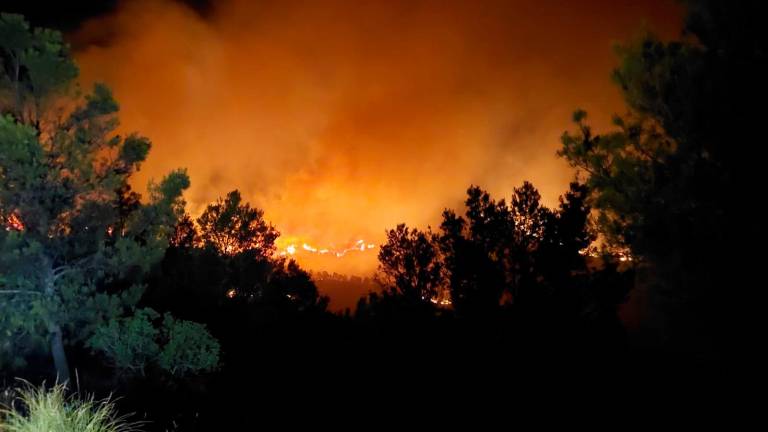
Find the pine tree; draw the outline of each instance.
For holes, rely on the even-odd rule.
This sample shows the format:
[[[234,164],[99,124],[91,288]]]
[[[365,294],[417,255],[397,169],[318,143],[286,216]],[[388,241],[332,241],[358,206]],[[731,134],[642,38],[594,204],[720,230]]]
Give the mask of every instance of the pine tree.
[[[97,85],[84,97],[79,97],[76,83],[77,69],[59,32],[31,29],[21,16],[4,14],[0,18],[0,79],[3,91],[0,95],[0,224],[0,362],[10,358],[22,363],[25,352],[45,348],[52,354],[59,381],[65,382],[70,378],[65,346],[89,338],[97,326],[136,304],[141,293],[141,275],[163,256],[169,235],[183,209],[182,191],[190,185],[184,170],[172,172],[158,183],[150,184],[148,202],[124,205],[129,177],[138,170],[150,150],[150,140],[136,135],[124,137],[115,134],[118,106],[106,86]]]

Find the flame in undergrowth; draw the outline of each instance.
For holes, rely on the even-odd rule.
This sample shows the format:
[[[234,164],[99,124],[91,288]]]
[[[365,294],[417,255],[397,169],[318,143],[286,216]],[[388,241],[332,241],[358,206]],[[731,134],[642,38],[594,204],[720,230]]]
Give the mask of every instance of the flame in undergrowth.
[[[25,227],[23,223],[16,213],[10,213],[5,219],[5,229],[8,231],[14,230],[15,231],[24,231]]]

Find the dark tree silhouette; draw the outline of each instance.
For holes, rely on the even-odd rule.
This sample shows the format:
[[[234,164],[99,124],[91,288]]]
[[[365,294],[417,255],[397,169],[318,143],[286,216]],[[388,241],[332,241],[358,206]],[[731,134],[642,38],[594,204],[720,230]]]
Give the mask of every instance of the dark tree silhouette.
[[[487,249],[497,251],[501,249],[494,240],[500,239],[493,237],[496,233],[488,226],[501,221],[479,217],[486,212],[476,209],[471,215],[476,216],[475,227],[480,231],[479,227],[483,226],[482,233],[475,236],[480,242],[474,240],[469,236],[466,221],[449,210],[444,211],[439,242],[448,276],[452,303],[458,315],[475,317],[492,315],[498,308],[505,285],[504,273],[501,264],[490,256]],[[492,220],[494,222],[483,225],[479,219]],[[487,206],[493,209],[501,209],[488,201]],[[470,188],[470,194],[478,192],[480,188]],[[496,227],[502,229],[502,233],[506,230],[503,223]],[[488,196],[484,192],[475,196]]]
[[[759,267],[753,257],[727,251],[748,249],[747,241],[740,233],[755,232],[754,218],[744,216],[743,204],[760,194],[753,176],[764,162],[764,147],[747,145],[763,134],[764,111],[759,109],[768,95],[765,38],[759,38],[768,7],[762,2],[721,2],[703,0],[689,1],[684,38],[664,43],[650,34],[620,48],[621,65],[613,74],[631,111],[615,121],[617,132],[597,136],[585,123],[585,113],[579,110],[574,117],[579,132],[564,135],[561,156],[588,174],[587,184],[592,192],[592,204],[600,213],[600,229],[611,243],[629,247],[648,276],[652,311],[660,312],[654,326],[661,330],[660,341],[673,350],[725,353],[724,345],[734,338],[726,334],[738,296],[722,295],[722,290],[747,285],[751,270]]]
[[[328,305],[329,297],[319,295],[318,290],[309,273],[301,268],[294,260],[279,259],[275,264],[275,269],[271,277],[271,282],[268,286],[273,295],[278,297],[282,300],[287,301],[296,307],[299,312],[309,310],[324,311]]]
[[[128,222],[129,218],[134,212],[140,208],[141,204],[141,195],[138,193],[132,190],[130,184],[124,183],[115,191],[117,196],[116,204],[116,208],[118,216],[118,221],[112,228],[115,233],[122,233],[125,229]]]
[[[527,180],[521,187],[515,188],[513,192],[510,212],[514,225],[512,254],[509,267],[512,300],[518,305],[527,301],[532,301],[545,293],[541,282],[536,255],[540,246],[545,240],[547,222],[552,216],[551,211],[540,204],[540,192]]]
[[[520,250],[529,253],[537,249],[545,234],[546,223],[551,213],[547,208],[542,206],[540,202],[541,195],[536,188],[529,182],[525,181],[521,187],[514,189],[512,197],[510,213],[511,217],[514,222],[514,240]]]
[[[413,302],[430,302],[438,297],[443,284],[442,265],[439,258],[439,252],[434,242],[434,234],[428,231],[424,232],[415,229],[411,230],[403,224],[399,224],[396,229],[387,231],[387,242],[381,246],[378,256],[379,262],[379,279],[385,287]]]
[[[196,226],[190,215],[185,213],[180,219],[174,228],[174,230],[169,239],[170,246],[175,248],[188,249],[193,247],[199,240],[199,234]]]
[[[576,274],[586,272],[585,254],[588,248],[596,238],[595,232],[590,222],[591,207],[586,203],[588,196],[588,188],[583,184],[572,182],[567,193],[559,198],[559,206],[556,211],[547,213],[543,237],[541,241],[535,257],[537,265],[537,270],[545,282],[556,289],[565,287],[570,279]]]
[[[280,233],[263,219],[263,211],[252,207],[247,203],[243,203],[239,191],[235,190],[227,194],[226,199],[219,198],[216,203],[208,205],[204,212],[197,220],[200,232],[200,238],[204,246],[214,248],[226,255],[232,255],[249,250],[255,250],[263,258],[268,258],[274,253],[274,242]]]
[[[503,199],[498,202],[492,199],[488,193],[476,186],[471,186],[467,191],[467,198],[465,202],[469,239],[475,243],[496,262],[503,261],[509,254],[514,232],[514,222],[509,208]]]

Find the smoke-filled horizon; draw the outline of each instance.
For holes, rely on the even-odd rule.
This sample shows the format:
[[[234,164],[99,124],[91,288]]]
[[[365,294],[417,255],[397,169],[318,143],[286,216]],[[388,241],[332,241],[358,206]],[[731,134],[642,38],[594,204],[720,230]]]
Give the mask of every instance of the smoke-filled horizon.
[[[611,45],[639,33],[643,23],[663,36],[673,36],[681,20],[676,2],[599,0],[579,3],[532,0],[486,1],[219,1],[204,16],[175,1],[124,1],[113,14],[89,21],[73,36],[84,82],[106,81],[121,104],[121,125],[125,131],[136,131],[151,138],[154,146],[135,183],[138,188],[176,167],[187,167],[193,183],[186,197],[191,214],[233,189],[239,189],[246,200],[265,210],[266,217],[284,234],[280,245],[309,243],[312,247],[341,249],[359,242],[380,244],[385,230],[401,222],[420,227],[435,223],[443,207],[459,207],[469,184],[478,184],[499,198],[506,197],[525,180],[533,181],[547,205],[554,205],[575,173],[555,155],[574,108],[586,108],[596,126],[607,124],[612,113],[624,111],[618,91],[609,80],[614,61]],[[375,250],[336,259],[308,255],[302,262],[311,269],[363,274],[375,268]]]

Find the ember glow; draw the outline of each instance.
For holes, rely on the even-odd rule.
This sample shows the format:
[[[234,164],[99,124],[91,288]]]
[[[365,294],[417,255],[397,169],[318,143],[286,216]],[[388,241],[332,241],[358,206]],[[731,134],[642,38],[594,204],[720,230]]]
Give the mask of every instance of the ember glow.
[[[305,242],[299,247],[287,237],[278,239],[277,244],[279,251],[279,256],[293,256],[301,252],[320,255],[328,255],[332,257],[339,258],[345,257],[347,254],[355,252],[366,252],[364,251],[375,249],[376,245],[371,243],[367,243],[363,240],[359,240],[353,244],[345,247],[337,248],[332,247],[319,249]]]
[[[622,107],[620,96],[607,77],[614,61],[611,42],[629,37],[643,20],[663,35],[673,35],[679,27],[679,6],[669,1],[590,1],[573,8],[572,2],[525,0],[491,1],[319,1],[315,2],[223,0],[202,15],[175,1],[124,1],[113,14],[85,24],[73,38],[85,82],[102,80],[112,87],[122,107],[120,118],[125,131],[137,130],[154,140],[154,149],[135,182],[137,188],[177,166],[188,167],[193,184],[187,198],[192,214],[198,214],[204,205],[236,188],[280,230],[279,253],[292,256],[311,269],[363,274],[376,267],[376,246],[383,241],[385,229],[404,221],[416,226],[434,225],[443,207],[458,207],[469,184],[479,184],[496,196],[506,196],[526,178],[539,188],[546,204],[554,204],[574,173],[554,155],[574,107],[587,108],[596,127],[607,124],[611,114]]]
[[[4,221],[5,229],[8,231],[14,230],[15,231],[24,231],[24,225],[17,215],[15,213],[11,213]]]

